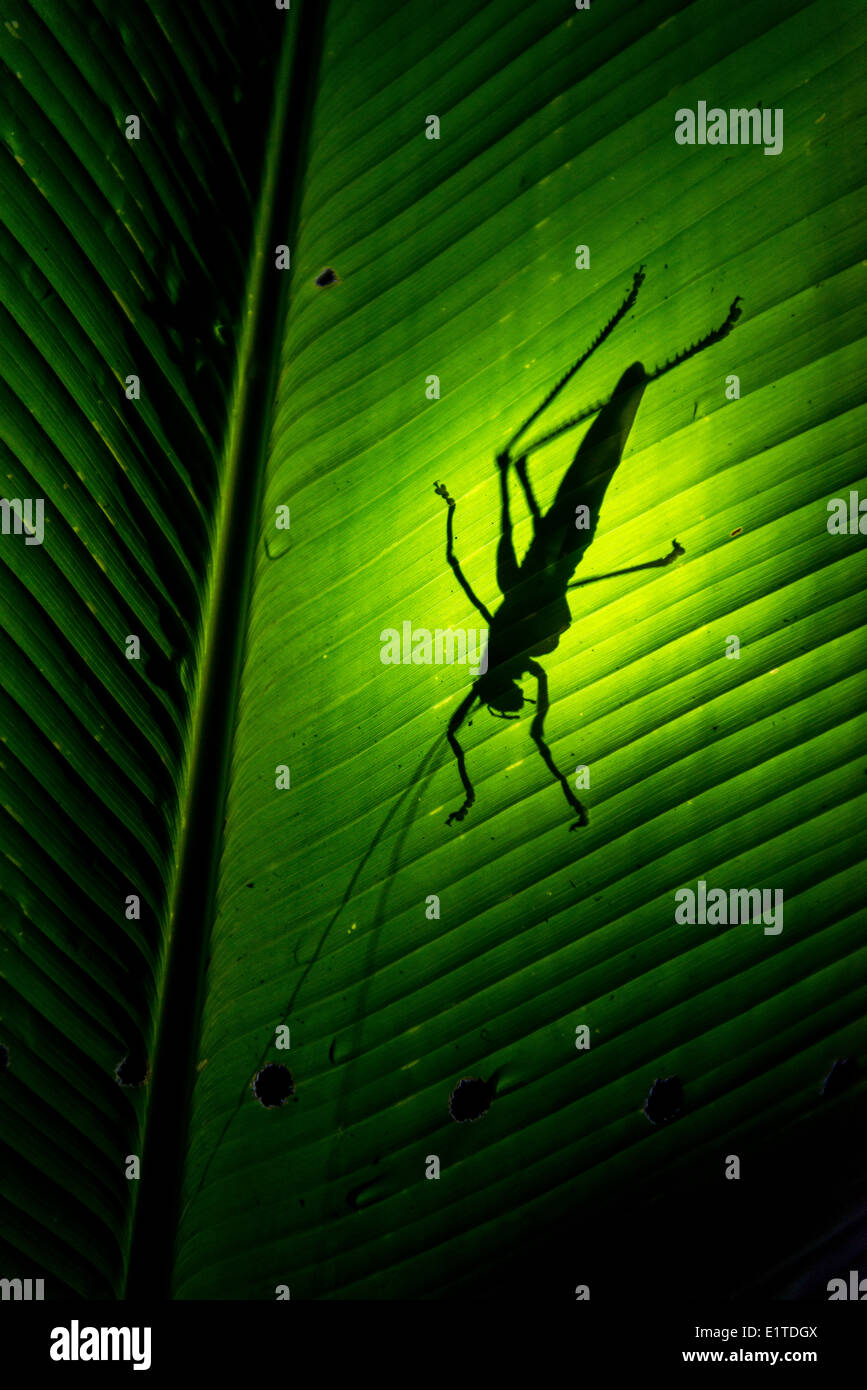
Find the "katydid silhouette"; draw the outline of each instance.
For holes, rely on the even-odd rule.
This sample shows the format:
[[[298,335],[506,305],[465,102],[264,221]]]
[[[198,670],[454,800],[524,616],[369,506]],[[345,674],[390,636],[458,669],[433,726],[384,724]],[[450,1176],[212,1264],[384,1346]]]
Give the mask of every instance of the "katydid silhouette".
[[[497,582],[504,599],[493,615],[473,591],[454,552],[453,520],[456,504],[443,483],[433,485],[448,507],[446,557],[462,588],[489,625],[486,667],[450,719],[446,736],[456,757],[465,797],[461,807],[449,815],[446,824],[463,820],[476,799],[457,734],[476,701],[501,718],[518,718],[525,701],[537,704],[530,734],[552,776],[560,783],[569,805],[579,816],[569,829],[588,824],[586,811],[555,764],[544,737],[544,723],[549,707],[547,674],[535,657],[552,653],[572,622],[566,595],[568,589],[641,570],[667,566],[685,552],[675,539],[671,551],[660,559],[571,583],[571,577],[594,537],[605,492],[619,464],[642,397],[648,384],[728,335],[741,314],[737,296],[723,325],[648,375],[641,363],[633,363],[622,375],[607,403],[595,404],[528,445],[514,461],[511,454],[520,439],[633,306],[644,277],[644,266],[635,273],[632,288],[619,308],[588,349],[553,388],[498,456],[501,499],[501,533],[497,555]],[[598,416],[586,433],[547,513],[541,514],[527,472],[528,454],[594,415]],[[519,566],[512,542],[508,473],[513,461],[533,522],[533,538]],[[537,681],[537,703],[525,697],[517,682],[526,671]],[[589,525],[579,530],[575,513],[580,504],[587,508]]]

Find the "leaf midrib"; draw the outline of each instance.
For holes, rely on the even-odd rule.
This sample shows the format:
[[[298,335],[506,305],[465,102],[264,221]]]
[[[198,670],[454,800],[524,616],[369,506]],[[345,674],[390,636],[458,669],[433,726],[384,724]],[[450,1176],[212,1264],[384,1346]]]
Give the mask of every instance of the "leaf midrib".
[[[310,112],[326,6],[306,3],[288,15],[275,74],[273,107],[266,138],[263,170],[221,466],[221,492],[197,653],[199,662],[186,764],[179,797],[178,841],[171,883],[152,1050],[152,1075],[143,1135],[142,1176],[133,1213],[122,1298],[169,1297],[177,1214],[191,1103],[218,864],[223,835],[223,810],[230,776],[231,756],[264,483],[264,469],[279,362],[280,335],[288,305],[289,282],[286,276],[273,288],[274,245],[285,242],[291,246],[305,164]]]

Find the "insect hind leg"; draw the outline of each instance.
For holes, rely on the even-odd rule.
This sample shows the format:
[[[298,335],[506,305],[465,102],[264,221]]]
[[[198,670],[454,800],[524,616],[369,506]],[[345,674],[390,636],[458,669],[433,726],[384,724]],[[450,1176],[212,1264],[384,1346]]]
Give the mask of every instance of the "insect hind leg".
[[[498,457],[500,477],[501,505],[501,526],[496,559],[496,575],[498,587],[504,596],[520,582],[520,569],[513,544],[508,484],[509,456],[506,451]]]
[[[577,372],[598,349],[634,305],[640,288],[645,278],[644,266],[642,264],[634,274],[632,287],[618,309],[586,350],[553,387],[542,402],[524,422],[512,437],[507,447],[510,452],[529,428],[549,407],[566,385]],[[531,445],[526,451],[537,447],[543,440]]]
[[[730,307],[728,315],[723,324],[656,369],[647,376],[647,383],[655,380],[709,347],[721,341],[729,335],[743,311],[739,306],[742,301],[742,296],[736,296]]]
[[[527,455],[522,455],[515,462],[515,470],[524,493],[528,508],[533,518],[535,528],[542,521],[542,515],[527,472]]]

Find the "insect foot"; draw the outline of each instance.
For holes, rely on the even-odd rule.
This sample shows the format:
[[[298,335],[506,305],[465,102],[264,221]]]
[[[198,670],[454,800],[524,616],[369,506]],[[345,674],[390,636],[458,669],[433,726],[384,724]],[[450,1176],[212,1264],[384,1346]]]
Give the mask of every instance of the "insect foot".
[[[589,823],[589,818],[585,809],[581,806],[579,819],[571,824],[570,823],[569,830],[571,831],[581,827],[586,827]]]
[[[455,506],[456,504],[454,500],[450,495],[445,484],[439,482],[435,482],[434,487],[435,491],[446,501],[449,506]]]
[[[464,804],[459,810],[451,813],[448,817],[445,823],[447,826],[450,825],[455,821],[460,821],[464,820],[470,808],[469,804]]]

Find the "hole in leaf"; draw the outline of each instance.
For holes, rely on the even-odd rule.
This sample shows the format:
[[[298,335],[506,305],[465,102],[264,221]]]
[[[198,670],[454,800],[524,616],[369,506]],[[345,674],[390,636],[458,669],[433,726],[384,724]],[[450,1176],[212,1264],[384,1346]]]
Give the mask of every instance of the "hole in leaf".
[[[449,1114],[457,1122],[475,1121],[485,1114],[489,1108],[494,1095],[494,1081],[487,1082],[480,1078],[463,1078],[451,1094],[449,1100]]]
[[[254,1095],[265,1108],[281,1107],[294,1093],[294,1084],[288,1068],[281,1064],[269,1063],[257,1073],[251,1084]]]
[[[315,284],[320,287],[326,287],[338,282],[339,278],[334,270],[330,267],[325,269],[316,277]]]
[[[120,1085],[129,1087],[140,1086],[145,1082],[148,1073],[147,1058],[141,1053],[129,1053],[118,1065],[115,1070],[115,1076]]]
[[[835,1097],[850,1087],[858,1077],[858,1066],[856,1057],[847,1057],[840,1059],[836,1059],[824,1081],[820,1093],[822,1097]]]
[[[661,1125],[671,1122],[682,1113],[684,1105],[684,1095],[682,1083],[676,1075],[665,1078],[657,1078],[652,1085],[643,1108],[647,1118],[653,1125]]]

